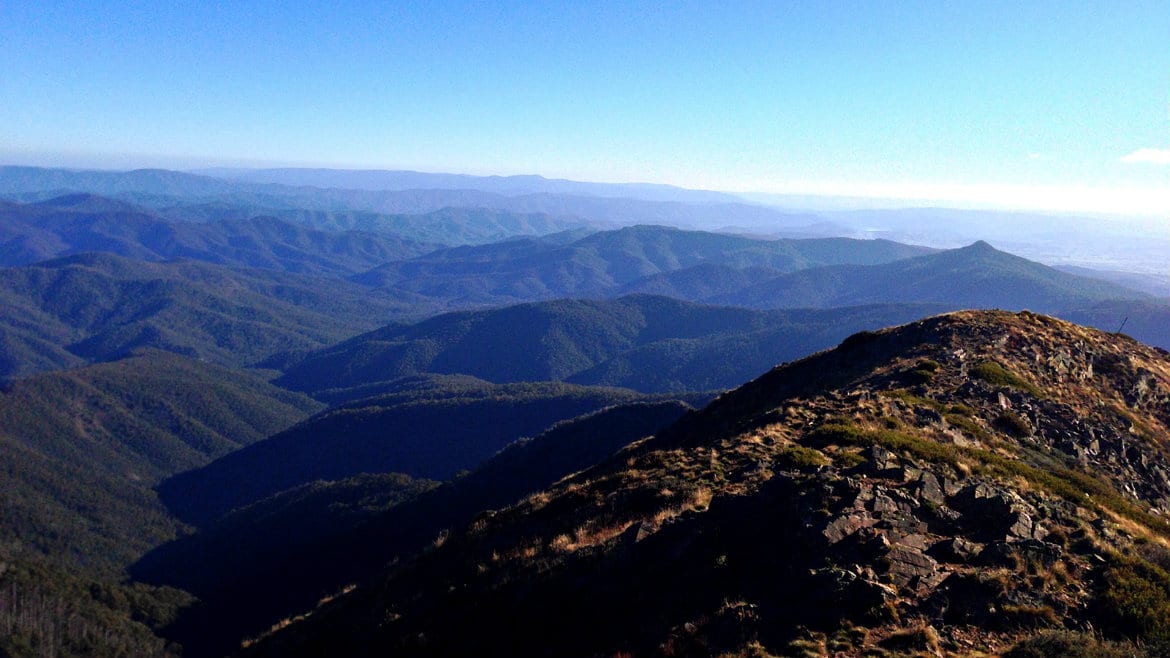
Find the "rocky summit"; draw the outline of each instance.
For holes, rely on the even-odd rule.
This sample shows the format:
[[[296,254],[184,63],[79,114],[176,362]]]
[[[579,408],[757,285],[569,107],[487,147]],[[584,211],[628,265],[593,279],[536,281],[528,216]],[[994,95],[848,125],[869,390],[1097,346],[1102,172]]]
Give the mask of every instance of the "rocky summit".
[[[785,364],[684,417],[667,431],[628,446],[608,459],[506,509],[484,513],[468,526],[442,534],[422,555],[391,565],[377,582],[363,583],[245,648],[249,655],[772,656],[929,656],[1162,655],[1170,635],[1170,356],[1121,335],[1104,333],[1032,313],[967,312],[943,315],[879,332],[855,334],[835,349]]]

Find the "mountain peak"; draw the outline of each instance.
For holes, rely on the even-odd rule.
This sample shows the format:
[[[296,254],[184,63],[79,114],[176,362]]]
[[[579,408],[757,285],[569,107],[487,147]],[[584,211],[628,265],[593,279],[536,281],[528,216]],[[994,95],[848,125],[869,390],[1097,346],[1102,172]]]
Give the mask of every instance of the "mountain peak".
[[[961,249],[961,251],[978,254],[1001,253],[985,240],[979,240]]]
[[[1093,584],[1123,581],[1149,587],[1170,611],[1170,581],[1156,565],[1170,556],[1160,545],[1170,536],[1170,478],[1163,437],[1170,433],[1170,356],[1127,339],[1031,313],[964,311],[852,337],[837,348],[775,369],[679,421],[668,430],[505,510],[483,517],[418,562],[389,573],[389,583],[363,589],[260,645],[271,656],[375,646],[397,655],[462,655],[473,649],[492,654],[643,655],[668,647],[674,654],[792,655],[798,645],[839,636],[840,655],[856,656],[906,641],[947,649],[998,653],[1044,626],[1083,628],[1132,637],[1168,627],[1164,617],[1141,617],[1122,590]],[[389,624],[365,626],[361,620],[389,618]],[[527,619],[523,634],[506,620]],[[442,633],[459,621],[466,633]]]

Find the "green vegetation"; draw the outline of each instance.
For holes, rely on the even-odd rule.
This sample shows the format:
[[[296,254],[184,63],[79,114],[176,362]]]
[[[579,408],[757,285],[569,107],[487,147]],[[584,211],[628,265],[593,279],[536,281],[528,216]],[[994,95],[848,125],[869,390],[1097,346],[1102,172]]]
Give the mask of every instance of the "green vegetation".
[[[275,388],[257,376],[161,352],[147,352],[116,362],[33,377],[16,382],[0,393],[0,504],[4,521],[0,526],[0,630],[0,655],[123,656],[172,656],[178,652],[156,636],[192,600],[178,590],[123,583],[126,568],[144,552],[174,538],[181,527],[160,504],[151,487],[161,478],[198,465],[292,424],[320,406],[308,398]]]
[[[839,451],[833,454],[832,458],[834,462],[843,468],[852,468],[861,465],[867,461],[865,457],[858,453],[850,451]]]
[[[111,583],[94,580],[36,561],[13,561],[7,557],[0,578],[0,656],[85,656],[104,657],[131,656],[148,658],[178,655],[174,647],[170,647],[155,634],[173,620],[179,609],[191,602],[190,596],[173,589]]]
[[[711,298],[712,302],[759,308],[833,307],[877,303],[943,303],[955,308],[1029,308],[1048,313],[1070,308],[1080,308],[1108,300],[1141,300],[1144,295],[1111,283],[1072,275],[977,243],[968,247],[901,259],[879,264],[812,267],[770,278],[744,289]]]
[[[993,425],[998,429],[1011,436],[1017,438],[1023,438],[1032,435],[1032,429],[1030,423],[1016,413],[1009,411],[1004,411],[997,416],[993,421]]]
[[[967,405],[959,403],[952,403],[946,407],[946,413],[949,414],[959,416],[970,417],[975,415],[975,410]]]
[[[800,469],[813,469],[828,465],[832,461],[819,450],[798,445],[788,445],[776,454],[776,458],[782,465]]]
[[[938,362],[930,359],[920,359],[912,369],[905,373],[904,377],[909,384],[914,385],[922,385],[930,383],[933,379],[935,374],[941,366]]]
[[[399,472],[420,478],[447,479],[463,469],[472,468],[518,438],[534,436],[558,422],[614,405],[659,399],[623,389],[578,386],[556,382],[496,384],[466,378],[446,379],[415,378],[423,387],[417,391],[407,388],[343,404],[320,414],[287,431],[230,454],[202,468],[177,475],[161,484],[158,493],[171,511],[186,521],[202,524],[233,509],[315,480],[338,480],[369,472]],[[221,482],[236,482],[233,488],[222,487]],[[268,466],[275,463],[282,464],[278,470]]]
[[[229,365],[249,365],[278,352],[317,348],[374,327],[399,313],[419,308],[388,292],[376,291],[339,279],[239,268],[187,261],[148,263],[106,254],[86,254],[29,266],[0,270],[0,378],[11,378],[48,370],[122,358],[139,348],[155,348]]]
[[[413,259],[388,263],[356,279],[370,286],[393,287],[402,292],[438,300],[458,300],[460,304],[501,305],[544,299],[613,297],[633,293],[664,293],[695,301],[708,299],[707,293],[724,292],[722,286],[739,279],[750,289],[760,276],[744,277],[744,270],[763,277],[813,266],[847,263],[884,263],[922,253],[922,249],[890,242],[841,239],[767,240],[657,226],[628,226],[617,230],[598,232],[567,243],[549,239],[512,240],[486,245],[442,250]],[[713,267],[719,272],[736,271],[733,275],[713,280],[708,275]]]
[[[11,204],[2,209],[8,245],[20,245],[0,251],[0,267],[20,266],[85,252],[103,252],[140,260],[159,261],[182,258],[239,267],[250,267],[300,273],[344,275],[356,274],[391,260],[399,260],[428,253],[441,245],[416,241],[393,234],[346,231],[322,231],[257,213],[225,221],[169,221],[147,209],[98,196],[73,194],[35,204]]]
[[[261,631],[283,617],[312,607],[321,591],[334,591],[383,570],[387,560],[426,547],[444,528],[459,529],[485,509],[500,509],[569,475],[599,462],[632,441],[655,433],[690,409],[677,401],[619,405],[557,424],[534,438],[512,443],[466,475],[440,486],[399,474],[365,475],[335,482],[317,482],[290,490],[229,514],[196,534],[159,548],[134,567],[133,576],[152,582],[164,583],[190,590],[206,603],[198,629],[183,645],[211,641],[215,635],[228,646],[243,636]],[[290,570],[299,575],[289,579]]]
[[[163,352],[148,352],[125,360],[20,380],[0,394],[0,476],[6,484],[0,491],[5,522],[0,527],[0,542],[22,544],[26,550],[92,573],[116,574],[144,551],[174,535],[177,523],[168,517],[151,488],[163,478],[200,465],[293,424],[321,406],[303,396],[280,390],[252,374],[206,364]]]
[[[962,456],[962,449],[956,446],[943,444],[915,436],[906,432],[889,429],[881,430],[868,430],[851,423],[838,421],[821,424],[808,433],[806,438],[815,445],[832,445],[861,446],[878,445],[894,451],[906,451],[922,459],[954,465],[958,464]]]
[[[337,390],[356,387],[368,387],[394,378],[422,373],[464,374],[495,382],[562,380],[584,385],[620,386],[646,392],[670,392],[716,390],[735,386],[777,364],[829,347],[855,329],[911,320],[932,309],[903,306],[884,306],[828,310],[762,311],[707,306],[664,298],[638,295],[605,301],[565,300],[518,305],[495,310],[444,314],[413,325],[392,325],[310,354],[289,366],[280,384],[337,400]]]
[[[984,381],[994,386],[1008,387],[1027,392],[1035,397],[1043,397],[1038,387],[1012,372],[996,361],[988,360],[981,362],[970,368],[969,373],[971,377]]]
[[[943,415],[944,419],[951,425],[960,429],[966,434],[971,437],[983,441],[987,441],[991,438],[989,432],[977,423],[969,414],[950,412]]]
[[[1061,630],[1044,632],[1021,641],[1003,654],[1003,658],[1146,658],[1155,658],[1155,654],[1149,653],[1129,644],[1119,644],[1103,641],[1090,634],[1079,632]]]
[[[1118,555],[1113,557],[1101,577],[1096,604],[1103,622],[1112,632],[1131,639],[1139,639],[1165,647],[1170,647],[1170,575],[1161,567],[1139,557],[1127,557]]]
[[[14,383],[0,395],[0,436],[12,437],[43,454],[74,464],[85,464],[90,470],[120,476],[130,473],[149,484],[174,473],[192,468],[288,427],[323,407],[303,395],[277,388],[251,372],[222,367],[155,350],[145,350],[136,355],[114,362],[31,377]]]
[[[912,407],[918,406],[928,408],[941,413],[947,412],[948,409],[946,405],[934,399],[914,394],[904,388],[896,389],[883,389],[877,392],[881,396],[899,400]]]

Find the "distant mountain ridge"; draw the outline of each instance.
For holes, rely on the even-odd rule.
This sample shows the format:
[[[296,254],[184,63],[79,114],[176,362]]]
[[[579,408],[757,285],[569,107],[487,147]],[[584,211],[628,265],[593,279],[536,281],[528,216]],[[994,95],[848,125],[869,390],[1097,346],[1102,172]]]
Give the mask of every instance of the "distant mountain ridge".
[[[907,321],[913,314],[972,308],[1035,309],[1085,321],[1105,330],[1115,330],[1132,314],[1131,333],[1143,341],[1170,348],[1170,333],[1158,320],[1170,316],[1170,308],[1141,293],[1107,282],[1076,276],[1002,252],[981,241],[968,247],[876,264],[811,267],[780,275],[766,268],[742,269],[709,263],[635,279],[618,290],[643,288],[677,295],[698,294],[720,306],[704,306],[675,299],[635,295],[607,301],[565,300],[438,316],[415,325],[392,325],[285,364],[284,385],[306,391],[371,384],[380,378],[429,372],[470,374],[493,381],[564,380],[576,383],[618,385],[648,391],[720,389],[752,375],[727,364],[763,367],[822,349],[855,330]],[[498,262],[527,264],[541,255],[542,246],[517,243],[437,252],[419,260],[386,267],[402,267],[402,282],[415,287],[411,292],[465,290],[435,269],[434,283],[424,285],[426,268],[447,258],[464,264],[467,284],[489,286]],[[636,248],[615,249],[600,272],[633,275],[646,269],[683,264],[687,252],[676,248],[654,251],[655,241],[632,240]],[[626,243],[628,238],[650,228],[636,227],[592,236],[573,244]],[[749,260],[789,244],[758,243],[760,251],[731,251],[731,258]],[[830,241],[796,241],[792,244],[829,247]],[[742,306],[772,311],[753,315]],[[546,251],[563,255],[565,249],[548,247]],[[723,235],[726,244],[742,239]]]
[[[322,211],[359,211],[389,214],[421,214],[448,208],[482,208],[526,214],[535,213],[612,225],[659,224],[708,228],[727,227],[765,227],[772,231],[794,230],[805,234],[813,226],[818,233],[827,226],[823,218],[803,213],[784,212],[743,202],[693,203],[557,193],[535,193],[513,196],[471,189],[414,189],[397,191],[306,187],[229,180],[163,170],[139,170],[127,172],[78,171],[0,165],[0,195],[19,201],[39,200],[73,192],[91,192],[157,208],[192,202],[240,205],[256,208],[292,208]]]
[[[880,265],[810,268],[780,276],[734,293],[720,295],[707,301],[760,308],[807,307],[828,307],[883,302],[949,303],[958,308],[982,308],[1031,309],[1049,313],[1084,304],[1111,299],[1141,300],[1150,298],[1146,294],[1104,281],[1071,274],[997,250],[985,242],[979,241],[966,247]]]
[[[365,285],[390,288],[435,299],[456,299],[465,304],[501,304],[565,297],[608,297],[641,278],[699,265],[719,265],[734,268],[770,268],[784,273],[819,265],[884,263],[932,252],[928,249],[879,240],[864,241],[841,238],[767,240],[701,231],[690,231],[664,226],[636,225],[615,230],[598,232],[566,244],[530,239],[440,250],[415,258],[386,264],[351,278]]]
[[[175,222],[162,219],[144,208],[94,195],[75,194],[30,204],[6,204],[0,208],[0,267],[23,265],[80,253],[100,251],[143,260],[194,259],[212,263],[305,273],[346,275],[365,270],[382,263],[417,256],[439,248],[441,244],[421,242],[391,234],[320,231],[270,217],[259,217],[209,223]]]
[[[726,193],[688,189],[667,185],[629,183],[615,184],[582,182],[560,179],[550,179],[537,175],[489,176],[421,172],[404,170],[355,170],[308,168],[242,169],[213,168],[192,170],[195,174],[231,180],[324,188],[399,191],[415,189],[438,189],[475,190],[510,196],[544,193],[696,203],[742,203],[742,198]]]

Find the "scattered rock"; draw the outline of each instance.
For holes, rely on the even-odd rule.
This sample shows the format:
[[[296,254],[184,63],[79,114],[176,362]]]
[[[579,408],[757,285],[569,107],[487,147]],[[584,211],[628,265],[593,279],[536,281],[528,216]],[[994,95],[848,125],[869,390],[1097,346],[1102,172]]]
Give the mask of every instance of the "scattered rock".
[[[834,519],[823,529],[822,534],[830,544],[835,544],[864,528],[870,527],[876,524],[877,520],[867,515],[859,514],[853,514]]]
[[[901,587],[912,587],[922,581],[930,581],[937,574],[938,564],[935,560],[918,549],[900,544],[891,547],[885,558],[886,562],[886,573],[894,583]]]
[[[968,563],[978,556],[983,548],[982,545],[961,537],[954,537],[937,542],[927,552],[938,560],[951,563]]]

